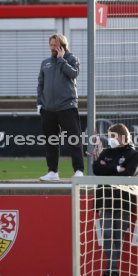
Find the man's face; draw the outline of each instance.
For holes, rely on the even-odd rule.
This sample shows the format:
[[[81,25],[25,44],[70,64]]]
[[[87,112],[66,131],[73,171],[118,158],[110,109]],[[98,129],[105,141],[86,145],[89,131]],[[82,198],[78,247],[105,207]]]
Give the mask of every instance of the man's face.
[[[57,40],[52,38],[49,45],[50,45],[50,49],[52,54],[52,56],[56,57],[57,55],[57,50],[56,50],[59,46],[57,41],[55,41]]]

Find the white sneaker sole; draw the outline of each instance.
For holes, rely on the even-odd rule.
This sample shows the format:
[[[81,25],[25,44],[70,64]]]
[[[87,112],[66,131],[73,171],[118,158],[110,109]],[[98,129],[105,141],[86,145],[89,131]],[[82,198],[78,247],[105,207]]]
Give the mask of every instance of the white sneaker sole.
[[[59,181],[60,179],[59,178],[47,179],[46,179],[42,177],[38,178],[42,181]]]

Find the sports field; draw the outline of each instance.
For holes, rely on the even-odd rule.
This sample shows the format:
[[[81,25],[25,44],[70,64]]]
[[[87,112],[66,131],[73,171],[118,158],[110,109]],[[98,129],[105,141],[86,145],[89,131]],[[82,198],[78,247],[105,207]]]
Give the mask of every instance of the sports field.
[[[45,159],[31,159],[23,158],[25,159],[18,158],[20,159],[14,158],[16,159],[0,159],[0,180],[13,179],[34,179],[38,178],[43,175],[46,174],[47,170]],[[61,178],[69,178],[73,175],[73,171],[70,158],[61,158],[59,164],[59,173]],[[86,173],[86,161],[85,159],[85,175]]]

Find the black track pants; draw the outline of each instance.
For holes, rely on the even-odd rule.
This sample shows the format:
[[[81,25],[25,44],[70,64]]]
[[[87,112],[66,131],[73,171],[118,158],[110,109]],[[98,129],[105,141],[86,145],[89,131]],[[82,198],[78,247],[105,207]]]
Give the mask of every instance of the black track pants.
[[[83,152],[82,145],[80,135],[81,133],[80,120],[78,112],[79,111],[76,108],[65,110],[54,112],[47,111],[43,109],[41,111],[42,123],[43,131],[46,137],[46,158],[49,172],[50,171],[58,172],[59,148],[59,143],[58,138],[61,131],[62,131],[61,136],[61,144],[63,144],[66,138],[70,148],[70,152],[72,159],[72,164],[74,171],[79,170],[84,171]]]

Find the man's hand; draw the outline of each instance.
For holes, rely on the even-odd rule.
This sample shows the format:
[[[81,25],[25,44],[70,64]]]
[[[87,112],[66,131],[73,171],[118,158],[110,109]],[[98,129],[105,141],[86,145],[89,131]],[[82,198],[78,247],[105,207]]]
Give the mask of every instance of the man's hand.
[[[40,115],[40,110],[42,106],[43,105],[37,105],[37,114]]]
[[[57,58],[61,57],[62,59],[65,53],[65,51],[63,47],[60,48],[59,46],[56,50],[57,52]]]

